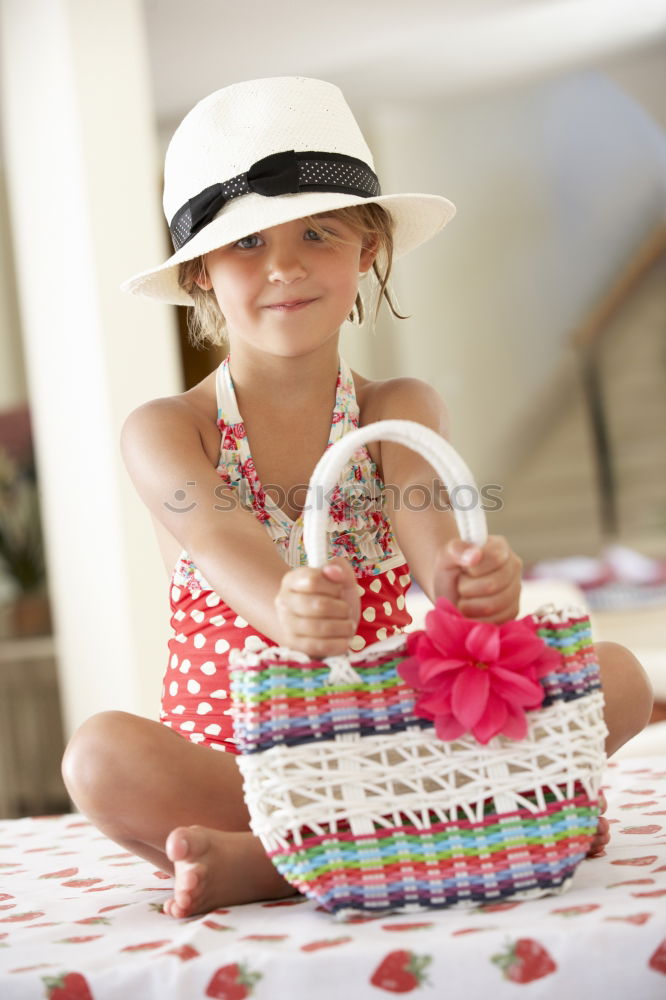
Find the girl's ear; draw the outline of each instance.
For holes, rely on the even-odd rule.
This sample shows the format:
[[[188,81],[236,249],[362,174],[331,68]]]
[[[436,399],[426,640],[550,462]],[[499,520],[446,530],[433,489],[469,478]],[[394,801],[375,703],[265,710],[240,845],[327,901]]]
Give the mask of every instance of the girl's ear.
[[[367,273],[372,266],[377,255],[379,244],[379,237],[375,235],[364,238],[361,251],[359,265],[359,272],[363,274]]]
[[[212,289],[212,282],[208,274],[203,258],[200,263],[200,267],[198,272],[194,278],[194,282],[201,290],[208,291]]]

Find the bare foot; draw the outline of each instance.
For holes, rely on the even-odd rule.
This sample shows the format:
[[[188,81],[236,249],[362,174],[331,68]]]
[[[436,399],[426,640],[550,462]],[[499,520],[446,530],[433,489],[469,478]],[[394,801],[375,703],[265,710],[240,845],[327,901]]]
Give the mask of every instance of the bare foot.
[[[602,815],[599,816],[598,827],[586,856],[590,858],[605,856],[605,848],[610,840],[610,828],[608,820],[603,814],[607,808],[607,802],[604,793],[600,791],[599,800]]]
[[[218,907],[269,899],[275,899],[295,894],[296,890],[281,877],[266,854],[260,840],[249,832],[224,832],[199,826],[177,827],[170,833],[166,842],[166,855],[174,863],[175,884],[173,897],[165,902],[164,911],[172,917],[181,918],[209,911]]]

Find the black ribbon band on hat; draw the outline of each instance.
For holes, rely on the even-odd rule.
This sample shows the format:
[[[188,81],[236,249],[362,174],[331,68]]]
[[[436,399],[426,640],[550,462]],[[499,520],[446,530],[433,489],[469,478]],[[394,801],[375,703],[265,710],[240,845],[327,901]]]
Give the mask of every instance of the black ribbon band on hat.
[[[227,202],[250,193],[256,193],[268,197],[307,191],[326,191],[344,193],[366,198],[377,197],[381,192],[378,178],[367,164],[357,158],[330,152],[302,152],[286,151],[265,157],[252,165],[248,171],[226,181],[209,186],[182,206],[175,214],[169,226],[175,250],[183,246],[215,217]]]

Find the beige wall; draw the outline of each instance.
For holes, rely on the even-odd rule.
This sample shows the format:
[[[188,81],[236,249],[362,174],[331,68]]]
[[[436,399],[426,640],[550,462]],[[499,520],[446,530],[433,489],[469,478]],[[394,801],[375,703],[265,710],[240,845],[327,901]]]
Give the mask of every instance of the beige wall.
[[[5,178],[4,171],[0,168],[0,410],[9,409],[26,401],[27,397],[27,388],[21,342],[20,321],[16,293],[16,285],[13,252],[10,236]]]
[[[180,390],[181,382],[172,310],[131,299],[119,291],[120,281],[144,262],[163,259],[166,249],[158,198],[154,122],[140,4],[135,0],[96,5],[94,19],[87,0],[2,0],[1,13],[3,127],[12,234],[31,408],[36,441],[65,726],[68,732],[96,710],[115,708],[156,715],[167,631],[168,587],[148,516],[130,484],[119,454],[119,429],[130,410],[146,399]]]
[[[570,334],[591,310],[660,219],[666,218],[666,137],[650,117],[607,78],[599,73],[583,73],[530,87],[447,105],[395,104],[377,109],[372,125],[372,137],[385,190],[441,191],[457,204],[459,213],[440,236],[396,265],[395,279],[400,305],[411,317],[404,321],[384,321],[375,335],[357,332],[347,338],[348,351],[367,374],[380,377],[403,374],[421,377],[435,385],[450,407],[453,439],[481,480],[502,483],[520,452],[520,437],[541,406],[554,372],[566,363]]]

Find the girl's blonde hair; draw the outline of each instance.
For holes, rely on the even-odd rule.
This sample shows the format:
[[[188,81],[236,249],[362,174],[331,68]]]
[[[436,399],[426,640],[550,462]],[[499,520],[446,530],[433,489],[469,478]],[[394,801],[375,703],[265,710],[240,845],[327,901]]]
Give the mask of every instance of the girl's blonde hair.
[[[378,248],[372,267],[377,284],[373,323],[376,319],[383,299],[393,314],[398,318],[405,318],[397,311],[388,289],[388,283],[392,268],[393,256],[393,222],[387,210],[374,202],[346,207],[327,214],[338,218],[350,228],[356,235],[360,235],[365,245]],[[189,310],[188,323],[190,341],[195,346],[223,345],[226,341],[226,324],[213,291],[201,288],[196,282],[206,279],[206,270],[203,256],[180,264],[178,277],[179,285],[192,297],[193,305]],[[307,224],[322,238],[330,242],[341,242],[339,238],[324,229],[316,217],[306,217]],[[349,317],[350,321],[360,324],[364,321],[365,309],[359,292]]]

